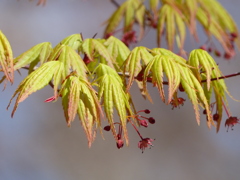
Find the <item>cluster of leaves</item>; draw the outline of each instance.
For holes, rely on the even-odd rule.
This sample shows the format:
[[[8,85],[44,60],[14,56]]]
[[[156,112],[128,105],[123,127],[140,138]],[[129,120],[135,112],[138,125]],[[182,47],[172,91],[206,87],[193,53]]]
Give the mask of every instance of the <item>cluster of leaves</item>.
[[[188,28],[192,36],[198,41],[197,29],[196,26],[197,22],[202,26],[208,38],[208,42],[211,42],[214,36],[221,44],[227,57],[231,57],[235,54],[234,47],[234,42],[239,42],[237,27],[232,18],[217,0],[147,0],[149,1],[141,0],[127,0],[119,6],[107,21],[107,25],[104,33],[106,37],[115,33],[121,21],[124,20],[123,26],[123,39],[125,43],[126,36],[128,37],[131,32],[135,32],[134,28],[138,25],[140,29],[139,32],[139,40],[143,37],[146,27],[151,27],[156,29],[158,46],[160,47],[162,40],[165,35],[168,46],[168,50],[174,51],[174,42],[176,41],[180,54],[184,54],[184,46],[186,35],[186,29]]]
[[[13,59],[12,51],[9,43],[4,34],[0,33],[0,50],[1,54],[0,59],[1,70],[5,74],[3,79],[13,82],[13,72],[26,67],[29,71],[28,76],[20,83],[13,96],[9,104],[16,97],[12,113],[13,116],[20,102],[24,101],[31,94],[50,84],[53,89],[53,96],[47,102],[61,100],[66,121],[69,127],[77,114],[85,131],[90,146],[94,139],[96,130],[101,128],[101,121],[106,117],[114,137],[118,142],[119,138],[115,128],[116,121],[113,117],[114,111],[118,114],[119,120],[123,133],[124,141],[128,144],[127,124],[130,122],[136,125],[141,125],[131,97],[130,90],[134,81],[136,81],[143,95],[152,101],[147,88],[147,83],[151,83],[157,87],[162,101],[168,104],[173,104],[173,101],[181,103],[175,104],[175,108],[182,103],[178,98],[179,88],[186,93],[194,108],[198,125],[200,122],[199,106],[206,110],[208,128],[216,125],[212,118],[211,105],[211,100],[215,99],[217,106],[217,111],[220,115],[217,122],[217,131],[219,129],[222,117],[223,106],[227,103],[225,95],[227,91],[223,78],[212,82],[211,79],[220,77],[221,73],[213,58],[205,51],[201,49],[195,50],[191,52],[187,60],[175,54],[168,50],[160,48],[149,49],[145,47],[137,47],[131,50],[120,40],[112,36],[107,39],[83,39],[80,34],[74,34],[67,37],[54,47],[48,42],[41,43],[36,45],[17,57]],[[141,150],[152,143],[146,140],[147,143],[141,143]],[[164,90],[163,85],[168,85],[168,97],[167,99]],[[167,81],[163,81],[166,76]],[[145,142],[144,137],[141,141]]]

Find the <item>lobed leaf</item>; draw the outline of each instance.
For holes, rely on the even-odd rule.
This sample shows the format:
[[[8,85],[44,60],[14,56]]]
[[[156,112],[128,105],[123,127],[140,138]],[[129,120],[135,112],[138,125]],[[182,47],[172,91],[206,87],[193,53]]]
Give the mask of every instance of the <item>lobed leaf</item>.
[[[57,58],[57,60],[63,63],[64,65],[64,77],[68,76],[70,73],[74,71],[79,76],[83,78],[87,78],[87,74],[88,70],[86,66],[81,57],[81,56],[78,55],[74,49],[69,46],[63,45],[58,48],[60,49],[59,52],[60,52]]]
[[[108,24],[104,32],[105,37],[107,35],[111,35],[118,26],[121,21],[123,18],[124,14],[126,10],[127,4],[128,6],[128,1],[125,1],[111,16],[107,21]]]
[[[152,51],[156,53],[159,52],[159,54],[156,54],[148,64],[144,72],[143,85],[143,89],[148,95],[146,85],[148,77],[151,77],[153,85],[157,87],[159,91],[161,99],[165,102],[165,96],[163,88],[164,81],[163,80],[163,74],[164,72],[168,80],[168,84],[169,88],[168,93],[169,94],[168,103],[170,103],[171,99],[174,98],[174,95],[177,91],[181,82],[181,84],[192,103],[195,110],[196,118],[199,125],[200,123],[199,105],[204,106],[207,111],[207,115],[209,120],[208,122],[208,126],[214,125],[209,107],[209,103],[201,84],[198,80],[194,75],[191,69],[193,68],[185,63],[185,65],[181,57],[176,55],[174,56],[167,51],[165,53],[161,53],[162,49],[157,48]]]
[[[104,45],[104,44],[99,41],[95,39],[87,39],[83,41],[82,47],[83,51],[88,57],[91,61],[94,61],[94,55],[99,55],[106,60],[107,64],[111,67],[115,67],[113,65],[115,62],[112,56]]]
[[[21,68],[29,64],[33,63],[32,66],[33,67],[39,63],[39,61],[41,65],[48,60],[49,57],[52,52],[52,50],[51,43],[47,42],[43,42],[43,43],[38,44],[34,46],[27,51],[23,53],[16,58],[14,60],[14,70],[20,69]]]
[[[106,116],[111,127],[114,136],[117,140],[117,136],[114,124],[113,115],[114,107],[115,107],[119,116],[121,125],[122,125],[125,140],[128,145],[128,138],[126,125],[129,112],[131,115],[131,110],[127,95],[124,91],[124,87],[121,79],[117,73],[111,68],[110,67],[100,63],[98,67],[97,67],[95,71],[97,76],[97,80],[99,85],[98,95],[99,99],[103,101],[104,108]]]
[[[54,47],[54,50],[58,49],[60,46],[65,45],[70,47],[74,50],[76,51],[80,51],[83,39],[82,38],[80,34],[73,34],[65,38],[58,44]]]
[[[158,90],[159,90],[160,96],[163,102],[165,102],[165,96],[163,86],[163,73],[165,73],[167,78],[168,78],[168,85],[169,89],[168,91],[169,95],[168,102],[169,104],[172,99],[174,94],[178,88],[180,83],[180,76],[181,70],[179,65],[175,62],[173,58],[165,55],[158,55],[154,56],[147,66],[145,70],[144,75],[143,88],[145,92],[147,91],[146,84],[147,75],[148,75],[151,70],[152,79],[152,83],[157,86]]]
[[[200,49],[192,50],[189,56],[189,60],[187,62],[189,65],[195,67],[192,70],[194,74],[200,82],[202,81],[201,76],[202,73],[206,74],[207,86],[208,90],[210,88],[211,78],[216,78],[221,76],[221,74],[222,74],[213,58],[204,50]]]
[[[110,36],[104,43],[104,44],[109,52],[110,52],[111,55],[115,61],[117,63],[118,67],[122,67],[122,66],[124,62],[127,58],[130,53],[130,51],[128,47],[121,41],[115,37],[114,36]]]
[[[46,86],[51,80],[56,71],[61,64],[60,62],[56,61],[53,61],[45,63],[36,70],[27,76],[20,84],[12,97],[8,106],[9,107],[13,98],[17,95],[18,95],[12,112],[12,116],[13,116],[16,110],[19,103],[23,101],[30,95],[38,90],[39,90]]]
[[[142,67],[146,66],[153,56],[148,52],[147,48],[141,46],[133,49],[126,60],[124,66],[124,73],[125,75],[127,71],[129,74],[128,83],[126,89],[128,92],[132,84],[134,79],[139,73],[142,69]],[[142,59],[142,64],[141,62]]]
[[[69,127],[71,123],[75,118],[75,117],[77,113],[79,117],[82,125],[85,131],[88,141],[89,147],[94,140],[94,136],[93,127],[95,123],[99,128],[101,123],[100,118],[100,114],[102,113],[100,104],[96,95],[96,93],[89,83],[84,79],[80,77],[74,76],[69,76],[64,82],[60,91],[60,93],[62,97],[62,104],[64,111],[65,117],[68,125]]]
[[[226,51],[226,52],[230,53],[229,47],[231,46],[231,43],[228,37],[228,34],[224,31],[216,20],[217,19],[211,18],[209,18],[209,13],[204,11],[203,9],[199,8],[197,12],[197,18],[199,22],[200,22],[205,29],[209,35],[212,35],[216,37],[216,38],[221,44]]]
[[[11,47],[9,42],[5,35],[0,30],[0,65],[6,77],[6,79],[12,83],[13,83],[14,79],[14,75],[13,60],[13,55]]]

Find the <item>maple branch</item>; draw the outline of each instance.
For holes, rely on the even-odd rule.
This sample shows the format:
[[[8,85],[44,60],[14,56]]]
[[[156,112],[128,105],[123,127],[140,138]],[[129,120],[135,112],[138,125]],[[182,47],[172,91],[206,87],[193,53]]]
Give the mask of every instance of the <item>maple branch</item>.
[[[211,81],[220,80],[221,79],[225,79],[233,77],[238,76],[240,75],[240,72],[237,72],[237,73],[226,75],[216,78],[212,78]],[[147,82],[152,82],[152,78],[151,77],[147,77]],[[125,73],[126,78],[127,77],[130,77],[129,73]],[[168,82],[164,81],[163,82],[164,85],[168,85]],[[207,81],[208,80],[202,80],[201,83],[203,83]],[[123,73],[118,73],[119,75],[123,75]],[[136,80],[138,77],[135,77]]]
[[[232,74],[223,76],[216,78],[212,78],[211,81],[213,81],[221,79],[226,79],[232,77],[234,77],[240,75],[240,72],[239,72]],[[205,82],[208,80],[203,80],[200,82]]]
[[[237,72],[237,73],[226,75],[216,78],[212,78],[211,81],[219,80],[221,79],[225,79],[233,77],[238,76],[240,75],[240,72]],[[121,72],[118,72],[118,75],[122,76],[125,75],[125,77],[129,78],[130,76],[131,75],[127,72],[125,72],[125,74]],[[152,78],[151,77],[147,77],[147,82],[152,82]],[[53,89],[54,87],[54,86],[51,80],[49,83],[49,84]],[[22,69],[24,69],[29,70],[29,66],[26,66],[22,67]],[[164,86],[165,85],[168,85],[168,82],[167,81],[163,81]],[[207,80],[202,80],[201,83],[207,82]],[[35,66],[34,69],[35,70],[39,67]],[[138,79],[138,77],[135,77],[135,79]]]

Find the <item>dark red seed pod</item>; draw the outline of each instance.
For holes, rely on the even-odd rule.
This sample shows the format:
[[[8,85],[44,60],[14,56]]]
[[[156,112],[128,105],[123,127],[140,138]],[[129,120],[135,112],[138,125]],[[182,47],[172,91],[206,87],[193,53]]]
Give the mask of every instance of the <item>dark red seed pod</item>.
[[[232,32],[231,34],[230,32],[231,37],[236,38],[238,37],[238,34],[236,32]]]
[[[150,110],[149,109],[145,109],[144,111],[146,114],[150,114]]]
[[[224,58],[228,60],[229,59],[233,56],[229,53],[225,53],[224,56]]]
[[[218,121],[219,117],[219,114],[217,113],[216,112],[213,116],[213,120],[216,121]]]
[[[212,52],[212,48],[210,46],[208,49],[209,54],[210,53]]]
[[[109,126],[105,126],[104,129],[106,131],[110,131],[111,127],[108,125]]]
[[[124,141],[122,139],[118,139],[116,143],[118,149],[122,148],[124,145]]]
[[[150,124],[155,124],[155,119],[153,117],[149,117],[148,120]]]
[[[215,49],[214,54],[218,57],[222,56],[221,55],[220,51],[216,50]]]
[[[179,90],[180,92],[184,92],[185,91],[181,83],[179,86]]]
[[[141,126],[146,127],[148,127],[148,122],[145,120],[139,120]]]
[[[198,48],[206,51],[207,50],[206,45],[203,45]]]
[[[203,114],[207,114],[207,112],[205,108],[203,111]]]

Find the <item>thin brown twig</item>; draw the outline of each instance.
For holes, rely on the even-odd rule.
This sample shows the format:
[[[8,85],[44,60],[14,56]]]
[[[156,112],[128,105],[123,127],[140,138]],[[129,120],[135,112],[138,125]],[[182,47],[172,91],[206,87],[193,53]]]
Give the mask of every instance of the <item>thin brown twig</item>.
[[[110,0],[117,8],[120,7],[120,4],[118,3],[114,0]]]

